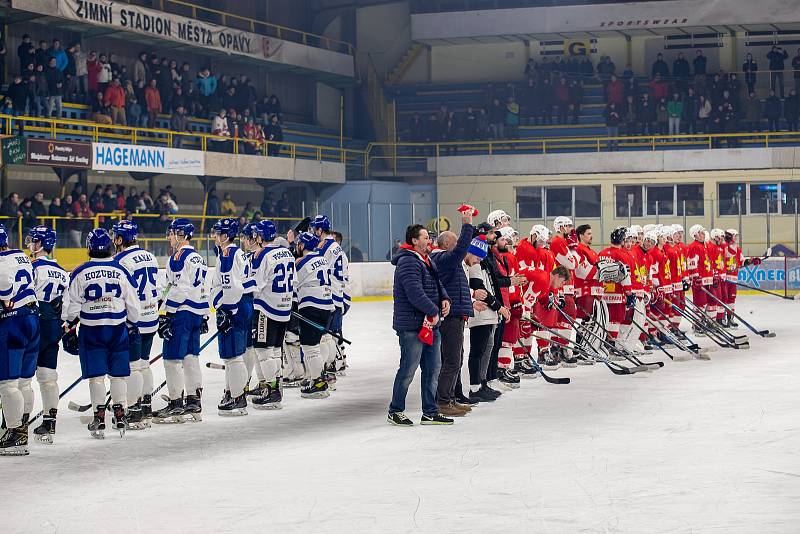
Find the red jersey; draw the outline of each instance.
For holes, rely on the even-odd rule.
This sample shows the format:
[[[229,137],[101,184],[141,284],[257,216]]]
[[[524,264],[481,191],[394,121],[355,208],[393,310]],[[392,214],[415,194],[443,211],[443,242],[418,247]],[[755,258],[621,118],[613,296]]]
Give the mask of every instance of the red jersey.
[[[631,291],[632,287],[631,277],[632,267],[632,262],[630,254],[620,247],[610,247],[603,250],[598,254],[599,258],[607,258],[620,263],[625,267],[626,271],[625,277],[620,283],[608,282],[604,282],[604,289],[603,300],[608,303],[621,304],[625,302],[625,295]]]
[[[726,270],[725,275],[725,279],[735,284],[738,280],[738,272],[742,265],[742,250],[736,243],[727,243],[724,247],[724,254]]]
[[[676,243],[671,245],[665,245],[665,249],[670,251],[674,258],[674,265],[671,263],[673,277],[673,291],[683,291],[683,281],[686,277],[686,265],[685,250],[686,246],[682,243]],[[673,261],[671,256],[671,262]]]
[[[574,285],[576,297],[587,296],[591,295],[596,296],[602,295],[602,287],[597,279],[597,270],[596,266],[598,258],[598,254],[586,244],[580,243],[576,250],[578,257],[578,265],[575,270]]]
[[[653,247],[648,251],[648,255],[651,261],[651,265],[650,270],[653,286],[660,294],[667,294],[672,292],[672,278],[669,259],[665,251],[657,247]]]
[[[515,252],[515,256],[517,260],[519,271],[523,272],[529,269],[536,269],[536,265],[538,264],[539,250],[530,242],[528,238],[523,238],[517,245]]]
[[[551,291],[550,286],[550,273],[539,270],[531,271],[526,276],[529,281],[522,296],[523,306],[529,310],[533,310],[537,302],[542,305],[547,305]]]
[[[556,265],[554,256],[552,252],[547,248],[536,249],[540,252],[538,258],[539,259],[538,268],[548,273],[552,272]]]
[[[687,246],[687,251],[686,255],[687,263],[687,273],[690,278],[699,278],[701,284],[707,286],[713,285],[713,272],[711,262],[708,256],[705,243],[696,240]]]
[[[712,276],[717,277],[723,277],[726,271],[725,267],[723,247],[717,245],[712,242],[707,242],[706,246],[708,258],[711,265]]]
[[[633,291],[640,294],[650,289],[650,266],[651,262],[646,253],[640,246],[634,246],[628,251],[632,261],[632,271],[631,280]]]

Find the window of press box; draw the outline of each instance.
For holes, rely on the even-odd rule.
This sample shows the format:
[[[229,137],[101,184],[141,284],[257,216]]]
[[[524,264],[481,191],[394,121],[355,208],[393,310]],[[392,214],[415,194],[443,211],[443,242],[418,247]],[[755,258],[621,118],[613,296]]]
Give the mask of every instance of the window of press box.
[[[684,206],[686,211],[685,215],[690,216],[704,216],[704,189],[703,184],[678,184],[676,187],[676,208],[678,216],[684,216]]]
[[[575,217],[586,218],[599,218],[602,216],[601,201],[601,187],[599,186],[575,186],[574,193]]]
[[[718,183],[718,202],[719,208],[718,213],[720,216],[731,215],[738,215],[741,209],[741,214],[747,214],[746,192],[745,183]]]
[[[615,187],[615,214],[617,218],[638,217],[642,217],[643,199],[643,187],[638,185],[619,185]]]
[[[673,215],[674,211],[674,207],[675,185],[658,185],[656,186],[646,186],[647,206],[647,215]]]
[[[542,188],[533,186],[531,187],[516,187],[516,202],[518,206],[519,214],[519,218],[524,219],[542,219],[543,210],[542,201]]]
[[[781,182],[781,209],[783,214],[788,214],[793,215],[797,212],[800,212],[800,182]]]
[[[749,212],[752,214],[764,214],[768,212],[772,214],[778,214],[779,185],[776,183],[768,183],[766,184],[749,184],[750,206]]]
[[[572,187],[549,187],[545,189],[546,217],[553,218],[560,216],[572,216]]]

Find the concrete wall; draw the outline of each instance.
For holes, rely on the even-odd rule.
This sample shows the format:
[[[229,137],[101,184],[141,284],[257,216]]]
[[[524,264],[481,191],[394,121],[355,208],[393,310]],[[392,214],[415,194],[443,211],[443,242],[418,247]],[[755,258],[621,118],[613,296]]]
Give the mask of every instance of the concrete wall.
[[[397,2],[359,8],[356,13],[357,40],[356,44],[358,65],[363,77],[369,62],[368,53],[380,76],[384,76],[392,70],[411,45],[410,19],[408,2]]]
[[[344,183],[345,179],[345,165],[337,162],[296,159],[276,157],[252,156],[205,152],[205,166],[206,174],[210,176],[221,176],[311,182]]]
[[[352,263],[349,265],[350,293],[351,297],[378,296],[392,296],[394,268],[389,262],[377,262],[375,263]]]

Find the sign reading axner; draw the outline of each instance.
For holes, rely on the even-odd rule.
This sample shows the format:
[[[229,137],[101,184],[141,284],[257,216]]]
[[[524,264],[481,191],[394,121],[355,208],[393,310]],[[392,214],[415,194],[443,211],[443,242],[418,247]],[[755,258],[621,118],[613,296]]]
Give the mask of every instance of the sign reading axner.
[[[92,169],[110,171],[125,171],[176,174],[204,175],[204,156],[202,152],[189,150],[133,145],[127,145],[104,143],[94,143],[92,153]]]

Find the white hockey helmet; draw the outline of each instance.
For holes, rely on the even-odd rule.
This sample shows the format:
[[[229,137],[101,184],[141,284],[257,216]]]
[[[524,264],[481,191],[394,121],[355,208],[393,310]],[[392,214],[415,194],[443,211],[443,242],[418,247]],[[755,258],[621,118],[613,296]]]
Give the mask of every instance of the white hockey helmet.
[[[542,225],[535,225],[532,229],[532,233],[536,233],[537,239],[545,242],[549,240],[550,236],[550,231],[546,226]]]
[[[656,231],[652,230],[651,230],[644,233],[644,238],[642,238],[646,241],[651,241],[653,245],[657,244],[659,235]]]
[[[518,232],[511,227],[507,226],[499,229],[498,231],[503,238],[511,240],[513,243],[518,235]]]
[[[680,224],[673,224],[672,226],[676,234],[677,233],[683,233],[684,231],[684,229],[682,225]]]
[[[705,228],[701,225],[697,224],[692,226],[689,230],[689,234],[692,239],[698,239],[698,237],[701,232],[705,232]]]
[[[654,224],[645,224],[642,229],[643,233],[646,233],[655,229],[656,225]]]
[[[507,213],[503,210],[494,210],[488,214],[487,219],[487,223],[494,227],[498,226],[503,223],[507,223],[510,222],[510,218]]]
[[[629,227],[629,231],[635,233],[637,236],[643,234],[644,232],[643,228],[639,225],[633,224],[635,225],[633,225]]]
[[[664,225],[660,227],[659,231],[660,235],[668,239],[672,239],[675,233],[674,227],[670,225]]]
[[[724,231],[728,234],[730,234],[733,236],[738,236],[739,234],[738,230],[731,228],[728,229]]]
[[[574,223],[571,218],[564,216],[559,216],[554,219],[553,223],[553,227],[556,232],[560,232],[564,227],[570,226],[574,227]]]
[[[710,231],[710,236],[711,240],[724,239],[724,231],[718,228],[715,228]]]
[[[627,228],[625,235],[626,240],[627,239],[637,239],[639,235],[634,226],[630,226],[632,227]]]

